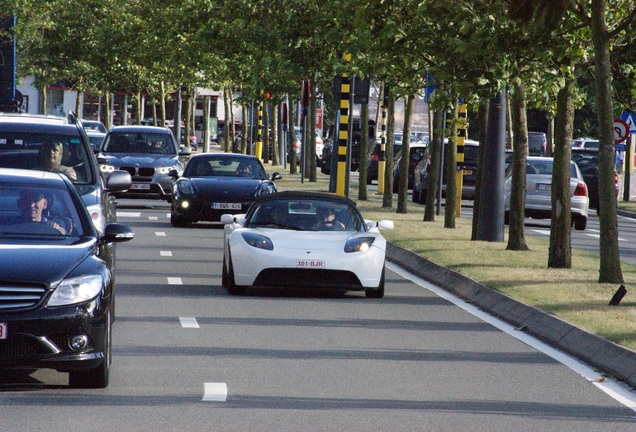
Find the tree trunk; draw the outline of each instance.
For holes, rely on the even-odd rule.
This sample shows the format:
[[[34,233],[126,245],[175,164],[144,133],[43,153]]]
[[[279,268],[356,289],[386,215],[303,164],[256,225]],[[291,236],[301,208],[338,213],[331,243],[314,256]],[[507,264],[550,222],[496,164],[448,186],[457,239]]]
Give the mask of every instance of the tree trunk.
[[[599,245],[600,253],[599,283],[624,283],[621,267],[618,243],[616,200],[614,189],[614,141],[613,118],[610,60],[610,43],[607,25],[605,19],[606,14],[607,0],[592,0],[591,26],[595,57],[596,90],[597,96],[599,128],[599,205],[600,241]]]
[[[110,105],[111,96],[107,91],[104,95],[104,115],[106,123],[105,126],[107,130],[111,128],[113,126],[112,123],[112,119]]]
[[[192,114],[191,116],[192,106],[192,92],[193,88],[189,86],[186,89],[186,111],[184,115],[185,121],[185,125],[183,141],[187,147],[191,147],[190,135],[190,131],[192,128],[191,122]]]
[[[358,200],[367,200],[368,198],[367,192],[368,192],[366,179],[367,177],[367,161],[369,145],[368,123],[369,117],[369,113],[368,104],[362,104],[360,108],[361,122],[361,135],[359,153],[360,162],[359,169],[359,175]]]
[[[509,234],[506,250],[525,251],[529,249],[526,243],[524,233],[525,209],[526,177],[526,159],[528,151],[528,138],[525,95],[525,88],[522,83],[513,89],[510,106],[513,130],[513,159],[510,200],[509,221]]]
[[[405,97],[404,125],[403,130],[403,139],[402,143],[399,170],[398,200],[396,212],[399,213],[407,213],[408,183],[408,174],[410,158],[410,147],[411,121],[415,103],[415,95],[410,94]]]
[[[242,109],[243,127],[241,135],[241,153],[243,154],[247,154],[248,152],[248,132],[247,128],[248,110],[246,105],[242,105]]]
[[[573,79],[566,79],[564,87],[560,90],[557,99],[557,110],[555,134],[555,144],[553,156],[552,190],[551,194],[552,208],[548,268],[571,268],[571,225],[570,170],[571,146],[573,130],[574,110],[573,100],[574,84]]]
[[[161,119],[161,127],[166,127],[166,95],[165,84],[162,80],[161,82],[160,89],[160,99],[161,103],[160,107]]]
[[[448,140],[447,149],[444,162],[446,166],[446,186],[445,213],[445,219],[444,228],[455,228],[457,189],[456,181],[457,177],[457,131],[458,110],[457,103],[454,101],[450,114],[450,128],[448,134]]]
[[[278,104],[273,104],[273,109],[271,110],[272,116],[272,165],[276,166],[280,164],[280,155],[278,141]]]
[[[382,207],[392,207],[393,192],[392,189],[392,172],[394,160],[394,139],[395,117],[395,95],[393,91],[389,91],[388,94],[387,119],[387,130],[386,153],[386,159],[384,177],[384,181],[383,202]],[[383,175],[379,171],[377,175]]]
[[[428,144],[432,146],[430,151],[431,159],[428,168],[428,178],[426,202],[425,208],[424,221],[435,221],[435,204],[437,196],[439,173],[439,169],[443,145],[442,138],[444,111],[443,109],[436,109],[434,113],[433,120],[432,140]]]
[[[316,157],[316,84],[317,80],[314,80],[310,88],[309,110],[308,127],[309,131],[308,135],[309,141],[308,140],[309,145],[307,155],[308,164],[306,165],[308,168],[308,177],[310,182],[317,182],[316,162],[317,158]],[[350,156],[351,149],[349,148],[348,152]]]
[[[478,161],[476,171],[475,190],[474,195],[471,240],[473,241],[477,240],[477,232],[479,221],[479,206],[483,173],[484,160],[485,156],[484,148],[487,137],[488,113],[488,106],[487,102],[483,102],[479,105],[478,112],[478,122],[479,140]]]

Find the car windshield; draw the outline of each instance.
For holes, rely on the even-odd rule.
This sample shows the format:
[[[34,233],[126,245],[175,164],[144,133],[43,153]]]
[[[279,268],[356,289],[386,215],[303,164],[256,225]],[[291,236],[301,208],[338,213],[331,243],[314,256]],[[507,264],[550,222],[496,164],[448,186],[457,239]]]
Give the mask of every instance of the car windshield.
[[[290,229],[304,231],[321,231],[330,229],[321,225],[322,219],[326,217],[342,226],[341,231],[365,232],[364,222],[354,207],[348,204],[333,201],[310,199],[284,199],[267,201],[256,204],[254,208],[250,210],[245,226],[253,228],[257,227],[281,229]]]
[[[176,155],[178,152],[170,135],[163,133],[157,133],[147,132],[143,133],[137,132],[119,132],[108,134],[103,144],[101,151],[105,153],[151,154],[163,154]]]
[[[189,161],[182,176],[187,177],[211,177],[215,176],[230,177],[242,177],[263,180],[267,179],[267,175],[265,169],[257,158],[249,158],[220,155],[201,158],[194,158]]]
[[[89,158],[94,156],[88,154],[79,136],[61,133],[14,131],[0,131],[0,167],[7,168],[34,169],[63,173],[75,184],[93,184],[93,175]]]
[[[19,184],[0,184],[0,236],[40,237],[61,236],[79,236],[84,234],[80,217],[70,194],[68,190],[59,188],[26,186]]]

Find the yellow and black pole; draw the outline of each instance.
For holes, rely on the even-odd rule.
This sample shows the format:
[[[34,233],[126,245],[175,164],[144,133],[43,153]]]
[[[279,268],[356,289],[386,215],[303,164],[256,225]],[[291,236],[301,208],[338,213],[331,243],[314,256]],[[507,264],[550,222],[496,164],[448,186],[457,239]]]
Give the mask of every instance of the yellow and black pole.
[[[264,104],[263,100],[264,96],[264,91],[261,89],[260,94],[261,96],[259,101],[258,110],[258,128],[257,139],[255,143],[255,156],[261,160],[262,155],[263,143],[263,108]]]
[[[464,169],[464,152],[465,140],[467,137],[467,105],[461,97],[458,101],[458,120],[457,129],[458,133],[457,140],[457,145],[456,164],[457,168],[456,185],[456,211],[455,213],[456,217],[461,217],[461,207]]]
[[[346,180],[348,168],[347,163],[349,132],[350,90],[351,92],[350,79],[346,73],[342,73],[340,107],[337,156],[337,171],[336,194],[342,196],[348,196],[346,185]],[[343,58],[347,63],[351,58],[351,54],[344,54]]]
[[[377,171],[378,179],[378,194],[384,194],[385,182],[386,158],[387,115],[389,85],[385,81],[384,85],[383,98],[381,109],[381,137],[380,152],[378,156],[378,167]]]

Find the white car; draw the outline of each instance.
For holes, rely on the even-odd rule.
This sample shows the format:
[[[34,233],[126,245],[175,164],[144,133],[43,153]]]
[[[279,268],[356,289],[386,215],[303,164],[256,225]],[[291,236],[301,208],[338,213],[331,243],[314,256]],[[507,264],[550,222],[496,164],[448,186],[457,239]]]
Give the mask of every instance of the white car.
[[[354,291],[365,291],[366,297],[379,298],[384,297],[385,263],[386,242],[378,229],[393,229],[393,222],[386,220],[376,222],[365,220],[357,208],[355,202],[347,198],[325,193],[288,191],[260,197],[250,208],[246,215],[225,214],[220,217],[224,227],[224,253],[222,275],[222,283],[230,295],[242,295],[247,287],[279,287],[295,289],[334,289]]]
[[[553,161],[552,157],[532,157],[527,157],[526,174],[525,216],[530,218],[543,219],[551,218],[552,208],[551,192]],[[571,217],[575,230],[586,230],[589,207],[589,201],[588,188],[576,163],[570,161],[570,183]],[[505,191],[505,222],[508,223],[509,219],[511,188],[511,178],[512,164],[510,164],[506,172]]]

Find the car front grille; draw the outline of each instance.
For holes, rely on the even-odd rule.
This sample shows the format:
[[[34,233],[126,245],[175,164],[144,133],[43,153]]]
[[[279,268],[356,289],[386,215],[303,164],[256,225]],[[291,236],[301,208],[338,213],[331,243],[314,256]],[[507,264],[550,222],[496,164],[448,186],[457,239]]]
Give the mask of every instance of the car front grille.
[[[267,286],[297,288],[333,288],[362,289],[362,285],[354,273],[348,271],[340,270],[308,269],[286,268],[270,268],[262,271],[256,279],[253,285],[258,286]]]
[[[45,287],[39,286],[21,286],[17,285],[13,286],[9,285],[0,285],[0,310],[20,310],[32,308],[40,302],[46,291]]]
[[[154,176],[155,172],[155,168],[149,167],[135,167],[125,166],[118,169],[126,171],[129,173],[134,177],[138,176],[145,177],[150,177]]]

